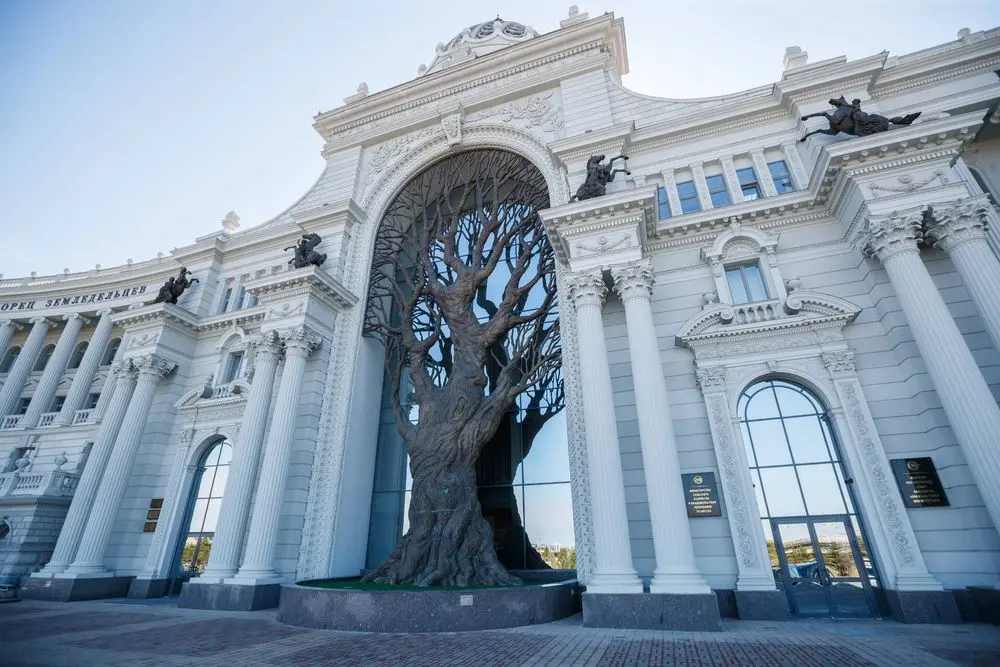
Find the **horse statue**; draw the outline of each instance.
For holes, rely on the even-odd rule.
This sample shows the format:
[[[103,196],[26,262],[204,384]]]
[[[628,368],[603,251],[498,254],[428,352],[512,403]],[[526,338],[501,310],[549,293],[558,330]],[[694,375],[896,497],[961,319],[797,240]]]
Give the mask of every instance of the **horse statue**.
[[[314,250],[322,241],[321,237],[317,234],[313,233],[304,234],[295,246],[286,247],[284,250],[294,249],[294,254],[292,259],[288,263],[293,265],[294,269],[303,268],[310,265],[321,266],[327,260],[327,255],[319,253]]]
[[[611,159],[606,165],[600,163],[606,158],[603,154],[590,157],[586,167],[587,175],[585,181],[578,189],[575,195],[570,198],[570,202],[583,200],[606,195],[606,185],[614,180],[615,174],[622,173],[627,175],[631,173],[627,168],[628,156],[620,155]],[[613,164],[618,160],[625,160],[626,168],[613,169]]]
[[[189,288],[196,282],[201,282],[196,278],[187,278],[192,273],[182,266],[177,277],[170,276],[160,289],[157,296],[152,303],[164,303],[177,304],[179,298],[185,290]]]
[[[912,113],[902,117],[889,118],[876,114],[867,114],[860,109],[861,101],[856,98],[849,104],[842,95],[839,99],[830,99],[828,103],[836,108],[832,113],[820,112],[802,116],[801,120],[822,116],[829,122],[829,129],[820,129],[809,132],[798,141],[803,142],[810,136],[816,134],[824,134],[833,136],[841,132],[856,136],[865,136],[890,130],[892,125],[909,125],[920,116],[921,112]]]

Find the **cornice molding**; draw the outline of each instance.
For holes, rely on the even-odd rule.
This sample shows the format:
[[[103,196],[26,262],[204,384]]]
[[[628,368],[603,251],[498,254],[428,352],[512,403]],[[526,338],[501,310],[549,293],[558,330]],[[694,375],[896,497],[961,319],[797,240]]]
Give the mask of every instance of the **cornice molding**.
[[[314,296],[338,310],[351,308],[357,303],[358,297],[352,293],[320,267],[311,266],[300,269],[295,269],[250,281],[244,285],[247,292],[257,297],[265,306],[285,298],[299,296]]]

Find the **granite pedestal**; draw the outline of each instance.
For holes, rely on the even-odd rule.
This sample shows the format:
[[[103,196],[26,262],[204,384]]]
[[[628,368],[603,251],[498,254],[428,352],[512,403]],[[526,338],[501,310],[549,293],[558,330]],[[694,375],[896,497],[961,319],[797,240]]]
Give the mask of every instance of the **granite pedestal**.
[[[987,587],[969,587],[965,589],[952,591],[964,622],[988,623],[1000,626],[1000,590]]]
[[[145,599],[163,597],[168,595],[171,581],[170,579],[149,579],[137,578],[132,581],[127,594],[127,598],[140,599]]]
[[[583,626],[588,627],[671,630],[700,631],[721,631],[719,602],[716,594],[655,594],[649,593],[627,594],[595,593],[585,592],[583,596]]]
[[[128,592],[130,584],[134,577],[130,576],[115,576],[113,577],[87,578],[45,578],[29,577],[23,580],[19,592],[19,596],[26,599],[34,599],[65,602],[125,597]]]
[[[953,624],[963,622],[953,591],[904,591],[886,590],[885,593],[891,617],[895,620],[906,623],[920,623]]]
[[[188,608],[233,611],[251,611],[278,607],[282,586],[278,584],[244,585],[228,584],[201,584],[189,582],[183,585],[177,607]]]
[[[742,591],[736,590],[734,594],[738,618],[742,620],[788,620],[789,616],[788,604],[786,596],[782,591]]]

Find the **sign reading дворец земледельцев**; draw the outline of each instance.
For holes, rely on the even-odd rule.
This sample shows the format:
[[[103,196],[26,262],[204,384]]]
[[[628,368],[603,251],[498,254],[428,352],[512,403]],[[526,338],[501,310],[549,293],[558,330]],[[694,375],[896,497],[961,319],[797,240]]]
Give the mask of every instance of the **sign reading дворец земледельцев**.
[[[6,302],[0,302],[0,312],[28,311],[72,305],[94,303],[136,296],[147,292],[147,285],[143,286],[76,295],[68,297],[61,297],[42,300],[29,300]]]

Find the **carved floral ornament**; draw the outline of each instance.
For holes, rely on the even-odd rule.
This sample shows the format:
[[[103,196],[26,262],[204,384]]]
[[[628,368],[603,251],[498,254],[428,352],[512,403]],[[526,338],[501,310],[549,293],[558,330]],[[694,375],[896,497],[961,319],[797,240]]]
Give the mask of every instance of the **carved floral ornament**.
[[[573,301],[577,306],[586,305],[602,305],[607,292],[607,287],[604,281],[601,268],[596,268],[588,271],[571,273],[567,272],[562,279],[562,283]]]
[[[626,265],[612,267],[611,272],[615,289],[623,302],[632,299],[641,298],[648,299],[652,295],[655,279],[650,260],[646,259],[638,262]]]
[[[920,243],[931,242],[947,251],[960,243],[976,240],[984,240],[986,230],[995,214],[988,195],[973,197],[949,202],[918,206],[902,211],[894,211],[886,215],[869,216],[858,236],[857,241],[865,253],[884,262],[902,252],[918,252]]]
[[[926,237],[933,240],[936,245],[947,251],[960,243],[985,238],[986,231],[991,222],[991,216],[995,214],[989,195],[984,195],[948,204],[935,204],[930,207],[929,214],[924,219]]]

